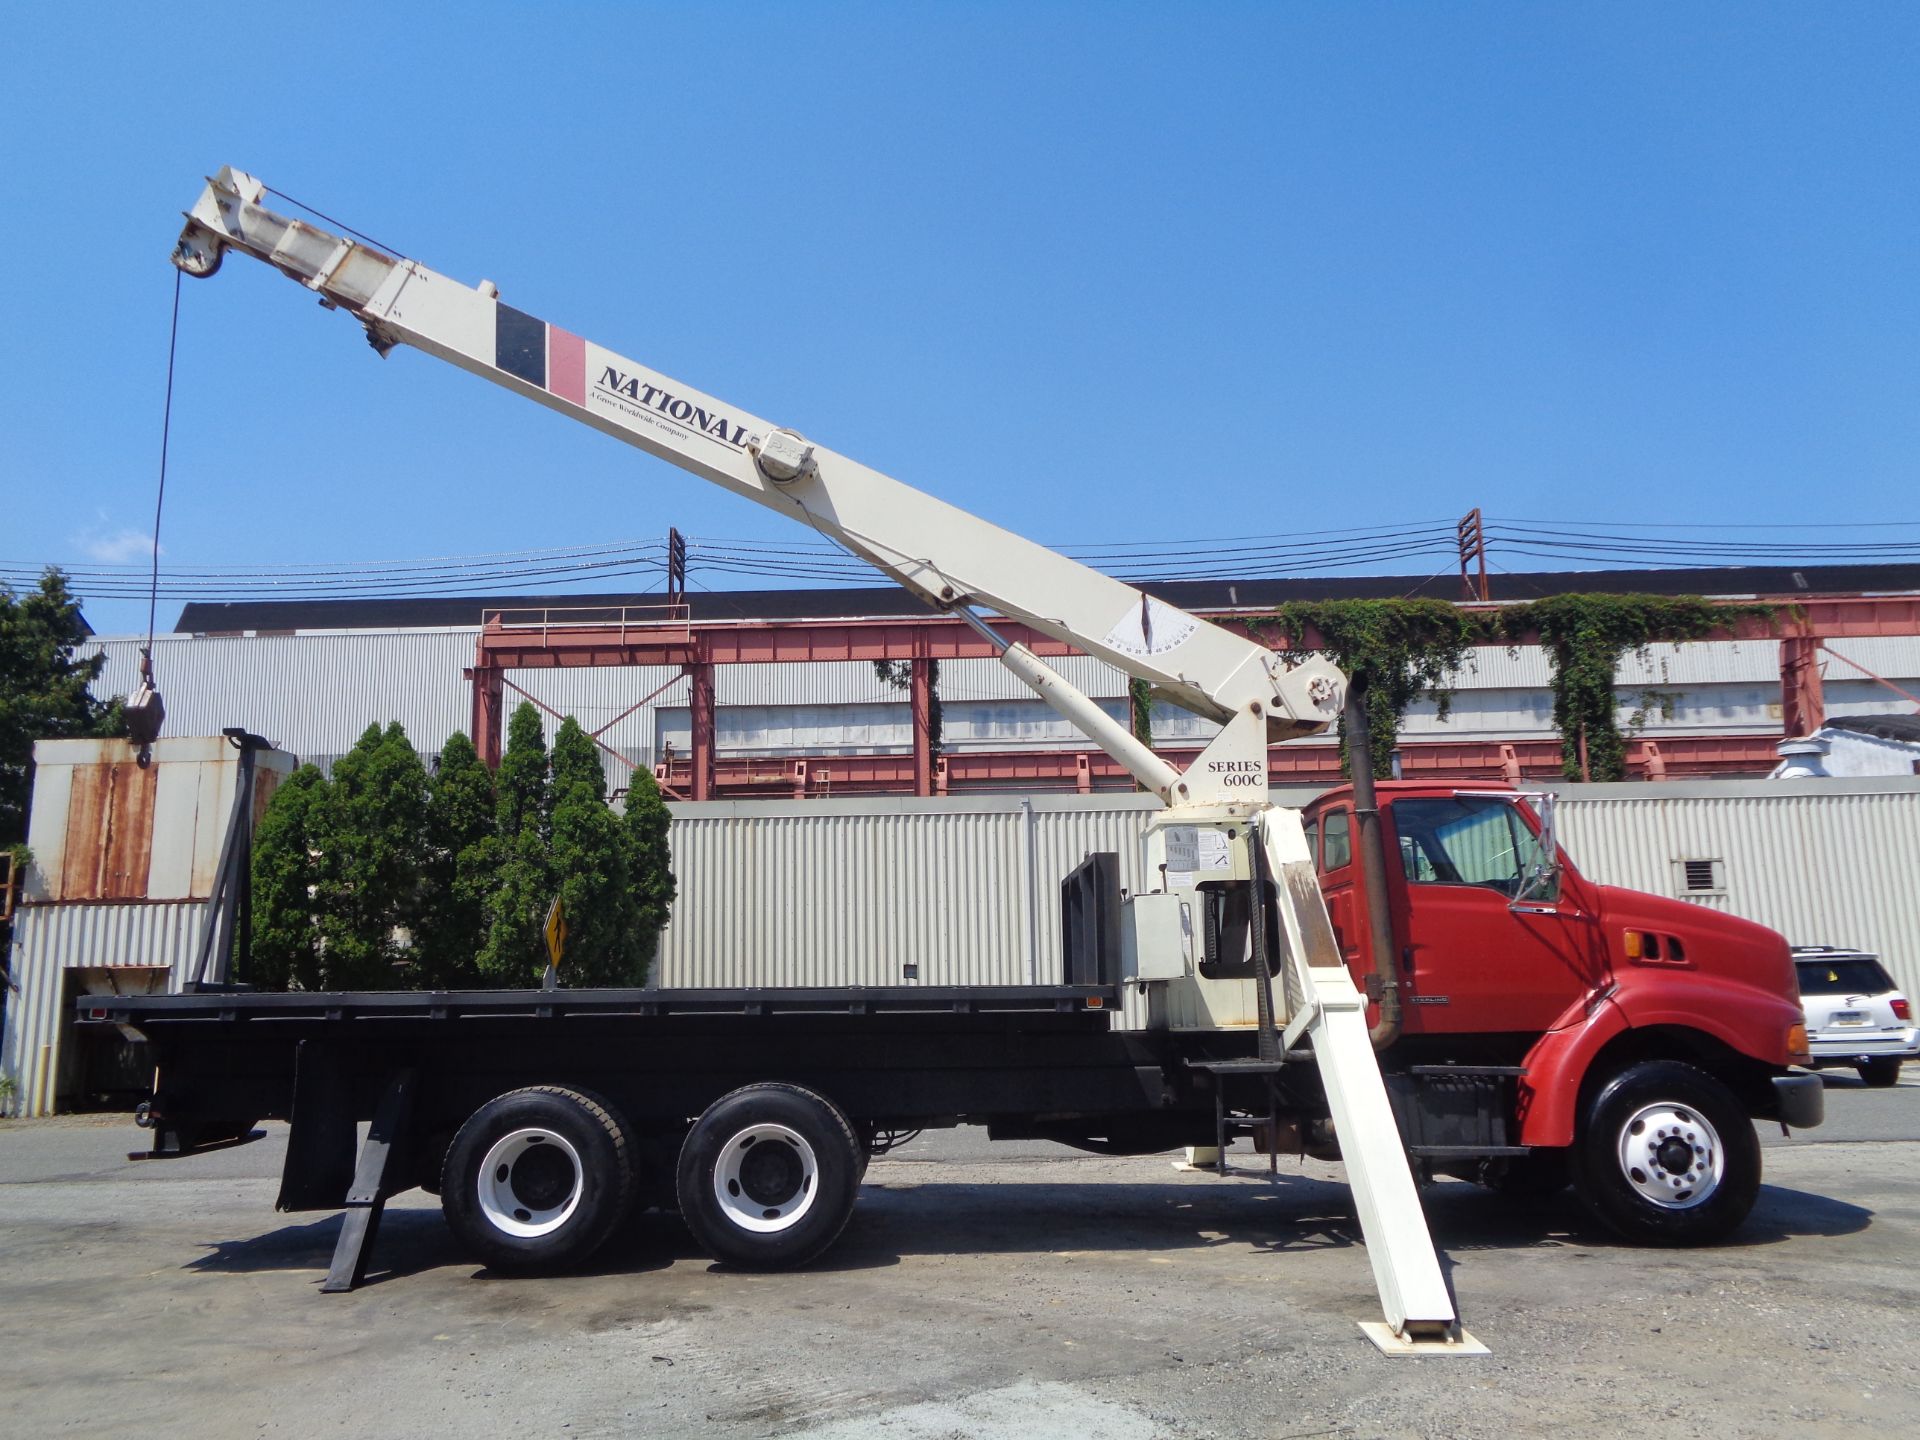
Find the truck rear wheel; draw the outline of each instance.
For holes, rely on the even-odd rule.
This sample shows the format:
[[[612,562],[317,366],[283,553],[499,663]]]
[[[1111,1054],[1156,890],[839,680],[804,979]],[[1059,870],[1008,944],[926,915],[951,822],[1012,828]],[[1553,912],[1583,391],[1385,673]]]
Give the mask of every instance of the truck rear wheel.
[[[1699,1245],[1723,1239],[1747,1217],[1757,1196],[1761,1171],[1760,1148],[1751,1122],[1728,1088],[1693,1065],[1660,1059],[1632,1065],[1603,1086],[1590,1103],[1569,1159],[1575,1192],[1600,1221],[1629,1242],[1653,1245]]]
[[[863,1165],[863,1148],[845,1116],[826,1098],[794,1085],[769,1083],[746,1086],[719,1099],[696,1121],[681,1150],[677,1184],[680,1212],[695,1236],[716,1259],[745,1268],[776,1269],[801,1265],[818,1256],[839,1236],[851,1214]]]
[[[464,1123],[447,1150],[441,1178],[442,1210],[457,1239],[492,1268],[527,1272],[561,1270],[583,1263],[608,1237],[628,1210],[635,1180],[631,1146],[624,1125],[605,1103],[586,1093],[555,1087],[535,1087],[510,1092],[486,1103]]]

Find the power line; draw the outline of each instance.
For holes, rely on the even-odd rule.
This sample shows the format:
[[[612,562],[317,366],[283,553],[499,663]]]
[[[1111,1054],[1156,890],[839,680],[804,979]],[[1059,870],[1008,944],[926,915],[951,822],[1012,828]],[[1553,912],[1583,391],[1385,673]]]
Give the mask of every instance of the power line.
[[[93,600],[151,598],[155,592],[176,600],[231,601],[371,598],[480,593],[532,586],[562,587],[663,574],[667,563],[664,537],[408,559],[224,566],[81,563],[61,566],[80,593]],[[1703,570],[1755,564],[1802,565],[1920,559],[1920,539],[1806,540],[1803,530],[1852,528],[1875,533],[1920,528],[1920,522],[1868,522],[1861,524],[1704,526],[1668,523],[1488,519],[1485,527],[1490,550],[1501,555],[1592,566]],[[1456,524],[1422,520],[1282,534],[1111,542],[1056,547],[1071,558],[1132,583],[1276,578],[1311,575],[1451,555],[1457,544]],[[688,536],[690,571],[787,585],[872,583],[873,568],[831,543]],[[0,561],[0,584],[34,584],[45,567],[40,562]],[[1726,539],[1726,530],[1757,532],[1752,538]]]
[[[1787,530],[1796,534],[1802,530],[1920,530],[1920,520],[1808,520],[1804,524],[1798,520],[1760,520],[1722,524],[1716,520],[1538,520],[1510,515],[1505,517],[1505,524],[1547,524],[1571,530],[1586,528],[1606,528],[1610,530],[1706,530],[1715,534],[1723,530]]]

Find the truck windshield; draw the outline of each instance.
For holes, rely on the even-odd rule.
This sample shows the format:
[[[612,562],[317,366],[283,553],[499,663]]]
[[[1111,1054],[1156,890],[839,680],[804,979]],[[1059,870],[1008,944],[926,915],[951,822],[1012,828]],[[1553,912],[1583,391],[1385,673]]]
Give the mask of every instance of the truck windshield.
[[[1876,994],[1894,989],[1892,981],[1877,961],[1866,957],[1852,957],[1843,959],[1797,960],[1797,967],[1802,995]]]
[[[1406,877],[1412,883],[1478,886],[1493,889],[1510,898],[1516,895],[1537,859],[1538,841],[1520,819],[1514,806],[1500,799],[1474,797],[1410,798],[1394,801],[1393,812]]]

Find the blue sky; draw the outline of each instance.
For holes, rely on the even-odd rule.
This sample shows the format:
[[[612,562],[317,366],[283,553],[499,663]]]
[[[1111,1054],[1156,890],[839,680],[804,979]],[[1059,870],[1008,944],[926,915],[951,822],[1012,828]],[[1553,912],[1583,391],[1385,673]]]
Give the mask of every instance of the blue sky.
[[[1058,545],[1265,534],[1487,515],[1577,521],[1911,523],[1920,417],[1920,166],[1920,12],[1909,6],[950,5],[474,6],[450,7],[19,7],[0,61],[10,233],[1,560],[82,562],[134,553],[151,525],[178,218],[214,167],[228,162],[459,279],[494,279],[505,299],[1035,538]],[[184,289],[163,564],[217,567],[463,555],[664,535],[805,539],[782,520],[416,352],[377,359],[346,320],[244,259]],[[88,602],[101,629],[143,626],[144,604]]]

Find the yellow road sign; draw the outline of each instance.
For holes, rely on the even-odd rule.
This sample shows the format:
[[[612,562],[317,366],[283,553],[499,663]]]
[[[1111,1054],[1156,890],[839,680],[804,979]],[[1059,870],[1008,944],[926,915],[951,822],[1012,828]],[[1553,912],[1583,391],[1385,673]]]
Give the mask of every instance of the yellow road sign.
[[[561,899],[556,896],[551,905],[544,925],[544,937],[551,964],[556,970],[559,966],[565,951],[568,932],[568,927]]]

